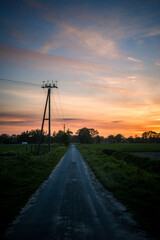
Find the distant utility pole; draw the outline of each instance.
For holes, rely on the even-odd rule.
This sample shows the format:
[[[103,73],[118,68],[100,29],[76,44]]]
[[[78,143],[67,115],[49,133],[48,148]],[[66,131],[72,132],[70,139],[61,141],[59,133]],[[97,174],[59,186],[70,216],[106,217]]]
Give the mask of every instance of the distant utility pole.
[[[64,129],[64,133],[65,131],[65,129],[67,124],[60,124],[63,125]]]
[[[41,88],[47,88],[48,90],[45,106],[44,111],[42,123],[41,132],[40,140],[38,146],[37,153],[39,153],[41,141],[42,140],[42,136],[44,124],[45,119],[46,120],[48,120],[48,149],[50,153],[51,136],[50,138],[51,128],[51,109],[50,111],[51,104],[50,97],[51,89],[54,88],[58,88],[57,85],[57,80],[54,84],[53,82],[53,80],[50,84],[48,80],[46,84],[44,80],[43,82],[43,86],[42,84]],[[47,104],[48,106],[48,118],[45,118],[46,114]]]

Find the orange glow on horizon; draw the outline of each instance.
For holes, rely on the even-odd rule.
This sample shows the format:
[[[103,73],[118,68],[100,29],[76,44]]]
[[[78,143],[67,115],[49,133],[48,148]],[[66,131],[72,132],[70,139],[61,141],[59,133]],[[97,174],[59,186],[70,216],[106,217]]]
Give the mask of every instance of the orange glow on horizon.
[[[77,131],[77,130],[84,127],[91,128],[98,130],[100,136],[102,136],[106,137],[110,135],[115,135],[120,133],[126,137],[138,135],[139,136],[141,136],[143,132],[152,130],[158,132],[160,132],[160,125],[149,125],[137,124],[136,122],[135,126],[133,123],[131,124],[123,122],[114,121],[109,123],[104,124],[104,123],[96,121],[88,121],[84,119],[83,121],[79,120],[81,121],[76,120],[65,122],[67,123],[66,128],[71,130],[75,135]],[[5,119],[3,117],[3,122],[5,122],[5,124],[1,127],[0,134],[4,134],[5,133],[10,135],[15,134],[20,134],[25,131],[29,131],[33,129],[40,129],[41,127],[41,121],[35,122],[34,124],[26,121],[23,124],[23,120],[21,123],[21,119],[12,119],[12,121],[9,118]],[[51,127],[51,133],[56,132],[63,129],[62,123],[66,123],[62,121],[56,121],[52,120]],[[48,129],[48,125],[49,124],[45,123],[44,129],[47,133]],[[14,124],[12,124],[13,120]]]

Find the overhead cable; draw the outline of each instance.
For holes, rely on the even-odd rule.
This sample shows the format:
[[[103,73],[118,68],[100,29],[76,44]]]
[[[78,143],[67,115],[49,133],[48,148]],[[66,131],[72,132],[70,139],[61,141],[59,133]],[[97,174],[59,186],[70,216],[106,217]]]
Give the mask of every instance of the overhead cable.
[[[30,82],[19,81],[15,80],[5,79],[0,79],[1,84],[2,82],[14,84],[19,84],[29,86],[37,86],[35,87],[39,86],[38,87],[42,85]]]

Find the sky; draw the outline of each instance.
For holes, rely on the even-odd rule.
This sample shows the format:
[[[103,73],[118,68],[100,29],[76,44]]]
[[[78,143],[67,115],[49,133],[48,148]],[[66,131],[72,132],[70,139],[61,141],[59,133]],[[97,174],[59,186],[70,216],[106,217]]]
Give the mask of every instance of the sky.
[[[27,130],[41,128],[41,124],[47,91],[41,88],[42,81],[58,81],[58,89],[52,89],[51,109],[52,121],[52,131],[63,130],[63,124],[75,133],[79,129],[83,127],[96,128],[101,136],[115,135],[120,133],[126,136],[140,136],[144,132],[150,130],[160,132],[160,17],[160,0],[98,0],[63,0],[59,1],[49,0],[2,0],[0,11],[0,79],[4,79],[34,83],[40,85],[30,86],[10,83],[4,80],[0,82],[0,133],[17,134]],[[47,132],[47,122],[44,128]]]

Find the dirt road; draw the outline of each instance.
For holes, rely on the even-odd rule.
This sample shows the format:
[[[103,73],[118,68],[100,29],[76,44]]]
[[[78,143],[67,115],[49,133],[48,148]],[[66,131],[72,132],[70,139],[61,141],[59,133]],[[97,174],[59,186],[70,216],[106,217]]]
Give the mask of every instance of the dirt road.
[[[112,215],[102,203],[91,184],[86,168],[80,153],[74,145],[72,145],[48,179],[40,188],[22,211],[20,215],[10,229],[4,239],[29,240],[35,239],[56,240],[85,240],[83,239],[92,240],[107,240],[121,239],[125,240],[124,236],[122,236],[118,233],[120,232]],[[131,234],[130,237],[127,236],[126,239],[134,239]],[[135,239],[141,239],[140,237]]]

